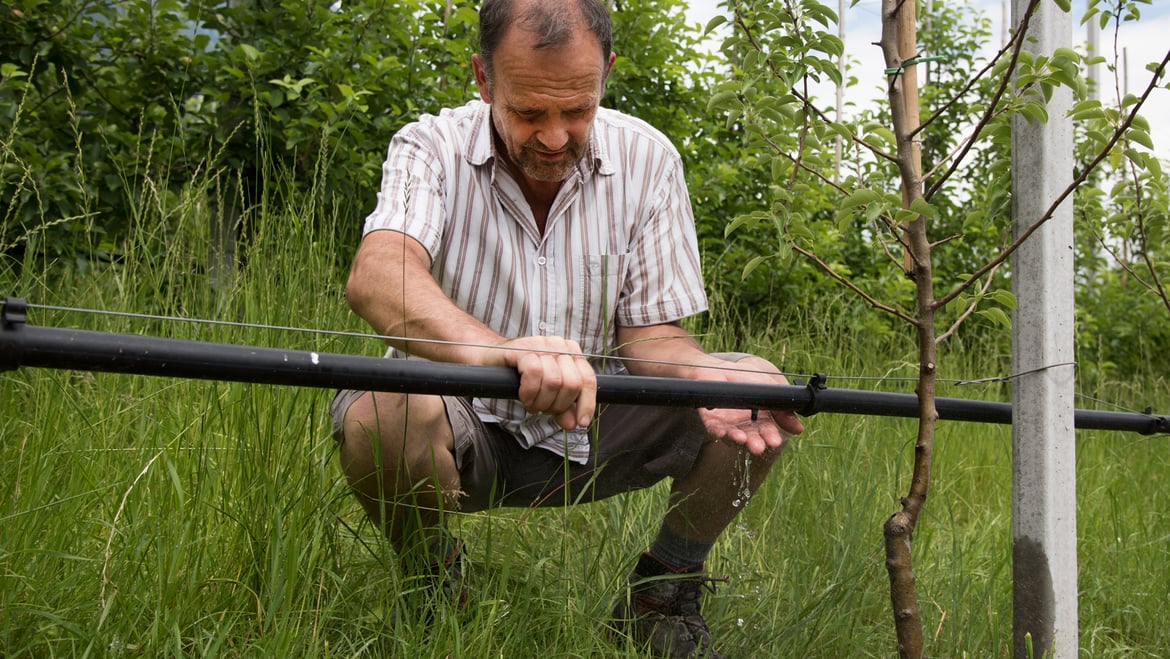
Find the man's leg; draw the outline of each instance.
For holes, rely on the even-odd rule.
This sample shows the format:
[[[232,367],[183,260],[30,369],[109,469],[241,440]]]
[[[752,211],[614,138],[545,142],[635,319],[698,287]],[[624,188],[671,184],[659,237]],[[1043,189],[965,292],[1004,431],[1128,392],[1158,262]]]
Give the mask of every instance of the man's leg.
[[[436,553],[451,552],[455,548],[441,546],[448,537],[442,527],[444,511],[458,509],[460,480],[455,461],[453,434],[442,397],[367,392],[351,404],[345,413],[340,451],[340,463],[349,483],[371,520],[382,528],[403,560],[410,561]]]
[[[687,475],[674,481],[671,490],[669,509],[664,520],[664,526],[680,536],[698,543],[712,544],[730,524],[762,484],[772,466],[780,454],[781,450],[770,450],[760,455],[750,455],[746,448],[725,441],[705,441],[692,469]]]
[[[742,510],[761,485],[782,449],[769,450],[760,455],[751,455],[747,448],[729,441],[716,440],[709,437],[695,416],[697,429],[677,436],[680,443],[698,442],[697,455],[686,472],[675,477],[671,489],[669,507],[662,524],[648,551],[642,555],[629,578],[630,589],[618,602],[614,611],[615,627],[628,633],[636,642],[647,645],[654,656],[718,658],[699,600],[703,584],[712,580],[703,574],[704,564],[715,541]],[[728,361],[736,361],[741,355],[727,355]]]

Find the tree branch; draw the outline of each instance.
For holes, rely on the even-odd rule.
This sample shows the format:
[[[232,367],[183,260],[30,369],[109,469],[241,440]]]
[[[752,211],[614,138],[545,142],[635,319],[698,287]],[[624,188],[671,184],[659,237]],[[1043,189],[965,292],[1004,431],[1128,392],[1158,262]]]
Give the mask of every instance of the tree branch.
[[[917,325],[917,320],[904,311],[880,302],[849,279],[834,271],[831,267],[812,251],[804,248],[797,244],[793,243],[793,249],[798,253],[811,261],[830,277],[856,294],[872,307],[876,309],[887,313],[912,325]]]
[[[975,312],[980,301],[976,299],[963,311],[952,325],[944,332],[935,339],[935,344],[938,345],[954,334],[958,329],[961,324]],[[990,288],[994,278],[994,271],[989,273],[979,293],[980,297],[986,294]]]
[[[958,169],[963,160],[974,145],[977,138],[996,115],[999,104],[1006,93],[1014,76],[1012,74],[1016,68],[1024,41],[1022,35],[1026,34],[1029,23],[1041,0],[1032,0],[1021,20],[1019,27],[1008,45],[1012,47],[1012,58],[998,88],[990,101],[986,110],[971,132],[969,139],[951,165],[924,193],[924,198],[929,201],[941,187]]]
[[[1109,141],[1073,181],[1053,202],[1043,215],[1023,232],[1004,250],[994,259],[978,269],[971,277],[955,286],[951,291],[936,300],[936,308],[945,305],[970,287],[973,283],[1004,262],[1036,231],[1052,217],[1056,210],[1088,177],[1106,157],[1132,124],[1140,109],[1144,104],[1153,90],[1159,88],[1158,82],[1170,61],[1170,51],[1168,51],[1151,78],[1149,84],[1122,123],[1114,132]]]
[[[766,55],[765,50],[744,20],[742,15],[737,5],[734,15],[734,20],[753,48],[758,52]],[[788,89],[807,109],[827,124],[834,123],[828,115],[812,104],[807,95],[800,92],[793,88]],[[896,157],[852,134],[851,141],[855,144],[866,149],[879,158],[892,162],[896,162]],[[764,57],[771,72],[774,77],[782,80],[784,77],[775,64],[769,58]]]

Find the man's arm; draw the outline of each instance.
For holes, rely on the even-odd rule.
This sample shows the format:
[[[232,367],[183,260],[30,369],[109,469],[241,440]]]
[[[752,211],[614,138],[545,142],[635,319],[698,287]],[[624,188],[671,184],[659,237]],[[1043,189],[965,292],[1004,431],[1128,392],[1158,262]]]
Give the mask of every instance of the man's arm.
[[[751,355],[731,364],[705,352],[694,337],[675,322],[642,327],[617,327],[617,334],[620,357],[628,358],[625,364],[628,371],[636,375],[764,384],[788,384],[787,380],[772,363]],[[745,446],[754,454],[782,447],[788,436],[803,432],[803,425],[793,412],[780,410],[764,412],[754,421],[749,410],[719,410],[699,409],[708,433],[718,439],[726,439]]]
[[[352,266],[346,289],[349,306],[380,335],[390,337],[387,342],[403,351],[437,361],[485,365],[499,361],[500,357],[483,346],[500,346],[505,340],[476,319],[458,308],[442,291],[430,273],[430,258],[425,248],[415,239],[397,231],[383,230],[369,233],[362,241]],[[407,337],[450,342],[446,343],[409,342]]]
[[[351,308],[368,323],[394,347],[431,360],[490,366],[505,366],[517,369],[521,376],[519,399],[529,411],[550,413],[566,429],[589,425],[595,408],[596,376],[577,343],[556,337],[524,337],[513,339],[501,336],[454,304],[442,291],[430,273],[430,258],[425,248],[415,239],[397,231],[383,230],[368,233],[360,245],[347,283],[346,296]]]
[[[692,335],[675,322],[641,327],[631,327],[619,326],[616,332],[620,356],[630,359],[624,363],[628,371],[635,375],[692,379],[709,379],[700,377],[701,367],[728,367],[729,363],[707,354]]]

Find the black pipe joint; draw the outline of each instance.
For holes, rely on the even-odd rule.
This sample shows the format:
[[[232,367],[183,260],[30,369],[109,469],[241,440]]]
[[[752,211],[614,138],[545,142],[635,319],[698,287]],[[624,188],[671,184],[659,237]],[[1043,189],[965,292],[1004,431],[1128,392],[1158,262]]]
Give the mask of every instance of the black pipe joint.
[[[0,343],[3,347],[0,351],[0,371],[14,370],[20,366],[21,344],[15,335],[25,326],[27,307],[26,300],[11,297],[5,299],[0,310]]]
[[[822,373],[814,373],[807,383],[806,388],[809,394],[809,402],[801,409],[795,411],[798,415],[807,417],[817,414],[822,408],[822,402],[818,397],[818,393],[826,389],[827,376]]]

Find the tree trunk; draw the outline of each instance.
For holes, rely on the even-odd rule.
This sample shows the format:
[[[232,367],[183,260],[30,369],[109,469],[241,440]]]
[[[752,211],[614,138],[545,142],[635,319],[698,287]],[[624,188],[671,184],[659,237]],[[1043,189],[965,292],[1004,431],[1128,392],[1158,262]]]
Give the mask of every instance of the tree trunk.
[[[901,500],[902,508],[887,520],[884,527],[886,562],[900,657],[920,658],[924,653],[923,625],[916,591],[912,557],[913,534],[929,489],[937,412],[934,404],[936,380],[935,300],[932,283],[931,248],[926,217],[920,216],[902,228],[905,248],[904,271],[916,284],[917,312],[916,322],[920,364],[918,394],[920,411],[910,492]],[[904,207],[909,208],[913,202],[922,198],[921,152],[916,135],[919,124],[917,70],[913,60],[916,56],[916,9],[914,0],[883,0],[881,45],[887,68],[891,70],[888,89],[897,145],[897,161],[902,181]]]

